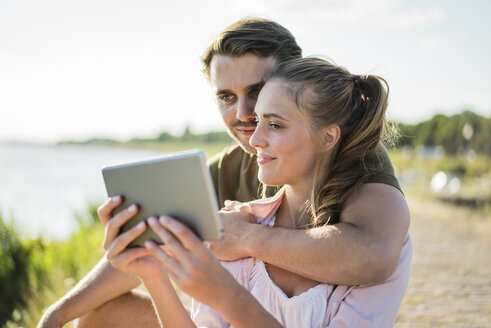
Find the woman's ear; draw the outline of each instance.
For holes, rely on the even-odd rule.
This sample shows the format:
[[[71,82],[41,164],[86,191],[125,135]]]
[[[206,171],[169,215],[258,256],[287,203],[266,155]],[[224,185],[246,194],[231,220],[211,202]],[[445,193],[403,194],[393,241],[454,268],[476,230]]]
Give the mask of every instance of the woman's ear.
[[[323,128],[323,144],[324,150],[328,151],[332,149],[337,145],[340,138],[340,129],[338,125],[333,124]]]

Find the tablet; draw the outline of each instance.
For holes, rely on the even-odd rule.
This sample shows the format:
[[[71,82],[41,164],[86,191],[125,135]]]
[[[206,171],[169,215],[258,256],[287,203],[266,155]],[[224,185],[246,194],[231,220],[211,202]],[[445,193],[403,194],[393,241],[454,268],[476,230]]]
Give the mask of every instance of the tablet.
[[[186,224],[201,240],[216,240],[222,238],[223,228],[218,212],[218,204],[210,175],[203,152],[199,150],[191,150],[183,152],[173,153],[158,157],[114,165],[110,165],[102,167],[102,173],[108,196],[124,195],[123,203],[115,209],[114,214],[135,203],[139,205],[139,211],[136,216],[131,219],[121,227],[120,233],[127,231],[143,220],[153,216],[169,215]],[[148,239],[163,243],[150,227],[145,232],[131,243],[130,247],[143,246]]]

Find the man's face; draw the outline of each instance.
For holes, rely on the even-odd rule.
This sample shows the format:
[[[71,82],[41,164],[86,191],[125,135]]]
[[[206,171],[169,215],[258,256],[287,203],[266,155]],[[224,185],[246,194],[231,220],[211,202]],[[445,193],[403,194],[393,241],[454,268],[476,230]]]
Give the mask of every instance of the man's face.
[[[256,153],[255,149],[249,145],[249,140],[255,130],[255,121],[254,110],[258,94],[262,86],[262,78],[274,67],[274,60],[272,57],[264,58],[251,53],[238,57],[215,55],[211,61],[210,70],[210,80],[216,99],[220,113],[229,133],[239,144],[244,150],[250,153]]]

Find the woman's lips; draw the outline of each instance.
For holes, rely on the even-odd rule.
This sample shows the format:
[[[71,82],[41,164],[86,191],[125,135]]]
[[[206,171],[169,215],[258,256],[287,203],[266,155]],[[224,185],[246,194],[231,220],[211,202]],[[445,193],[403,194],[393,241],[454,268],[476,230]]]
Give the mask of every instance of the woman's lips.
[[[257,159],[257,161],[259,165],[263,165],[268,163],[276,159],[273,157],[262,154],[258,154]]]

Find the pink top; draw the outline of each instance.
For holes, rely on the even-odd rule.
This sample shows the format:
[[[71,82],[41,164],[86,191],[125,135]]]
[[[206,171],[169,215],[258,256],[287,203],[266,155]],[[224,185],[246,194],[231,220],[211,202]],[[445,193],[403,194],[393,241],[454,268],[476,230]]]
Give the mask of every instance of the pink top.
[[[271,280],[262,261],[251,258],[230,262],[222,262],[223,266],[233,275],[238,282],[251,292],[266,310],[271,313],[284,327],[392,327],[394,323],[407,286],[409,278],[412,250],[412,242],[408,232],[403,245],[397,269],[390,278],[379,284],[352,286],[320,284],[297,296],[289,297]],[[258,223],[273,226],[276,212],[284,195],[284,188],[273,197],[250,202],[246,204]],[[214,309],[193,299],[191,314],[194,322],[199,327],[231,327]]]

